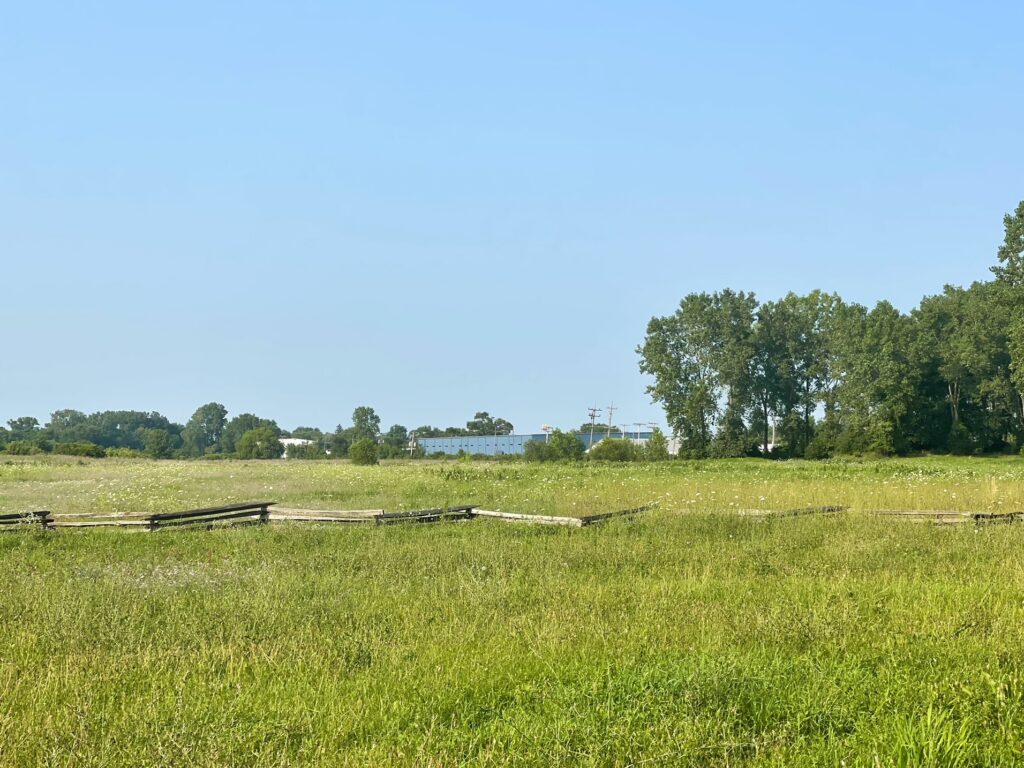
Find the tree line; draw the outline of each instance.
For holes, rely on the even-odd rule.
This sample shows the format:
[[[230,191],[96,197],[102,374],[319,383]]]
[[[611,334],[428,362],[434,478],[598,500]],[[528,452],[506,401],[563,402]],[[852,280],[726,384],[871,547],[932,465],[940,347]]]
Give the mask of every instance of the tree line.
[[[947,285],[941,294],[926,297],[907,314],[883,300],[870,309],[821,290],[761,303],[754,294],[727,290],[686,295],[673,315],[652,318],[638,351],[641,371],[654,378],[647,391],[665,410],[670,427],[683,442],[685,456],[767,455],[819,458],[840,454],[874,453],[888,455],[927,451],[971,454],[1022,451],[1024,436],[1024,201],[1004,219],[1005,236],[991,280],[964,288]]]
[[[10,419],[5,427],[0,426],[0,451],[9,455],[51,453],[94,457],[113,456],[167,459],[222,458],[264,459],[279,458],[285,451],[281,438],[306,439],[310,444],[290,446],[289,456],[296,458],[349,457],[353,450],[361,462],[374,463],[379,459],[420,454],[409,451],[411,431],[399,423],[382,432],[380,417],[371,406],[355,407],[350,425],[339,424],[333,432],[313,427],[298,427],[290,431],[281,428],[274,420],[247,413],[228,418],[228,410],[223,404],[211,402],[198,407],[186,424],[177,424],[158,412],[128,411],[105,411],[88,414],[71,408],[54,411],[46,424],[31,416]],[[486,412],[477,412],[464,428],[450,427],[442,430],[427,426],[414,431],[419,436],[511,434],[513,426],[504,419],[492,417]]]

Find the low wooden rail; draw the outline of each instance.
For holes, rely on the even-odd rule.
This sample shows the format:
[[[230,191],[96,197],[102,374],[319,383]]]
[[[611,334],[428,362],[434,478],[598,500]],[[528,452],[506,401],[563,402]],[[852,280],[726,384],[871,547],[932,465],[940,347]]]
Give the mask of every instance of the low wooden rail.
[[[581,525],[585,526],[603,522],[613,518],[634,516],[634,515],[652,510],[658,505],[654,504],[647,504],[639,507],[612,512],[587,515],[580,517]]]
[[[54,517],[52,528],[68,528],[72,529],[81,528],[116,527],[136,527],[142,529],[148,529],[150,515],[142,513],[65,513]]]
[[[581,518],[575,517],[555,516],[539,515],[493,511],[489,510],[475,509],[473,513],[474,517],[492,518],[512,522],[523,522],[537,524],[558,525],[572,527],[582,527]]]
[[[270,515],[270,521],[300,522],[341,523],[375,523],[378,517],[384,514],[384,509],[360,510],[318,510],[294,508],[284,508],[275,506]]]
[[[1024,521],[1024,512],[1019,511],[999,512],[982,512],[943,510],[910,510],[896,509],[870,511],[873,515],[898,518],[911,521],[932,522],[938,525],[958,525],[972,522],[976,525],[1001,524],[1009,524]]]
[[[976,525],[989,524],[1009,524],[1024,521],[1024,512],[1018,512],[999,513],[973,513],[971,516]]]
[[[471,505],[430,509],[424,510],[397,512],[382,512],[376,519],[377,524],[388,524],[404,522],[418,522],[422,523],[471,519],[475,508]]]
[[[54,516],[50,512],[0,513],[0,528],[24,524],[41,524],[45,528],[69,528],[121,527],[152,531],[170,527],[193,526],[213,527],[217,524],[264,524],[271,521],[329,523],[370,523],[380,525],[415,522],[424,523],[471,520],[478,517],[525,523],[584,527],[620,517],[629,517],[652,509],[657,505],[651,504],[623,510],[572,517],[501,512],[480,509],[472,505],[451,506],[419,510],[387,512],[383,509],[361,510],[319,510],[276,507],[274,501],[253,501],[222,506],[167,513],[122,513],[118,512],[70,513]]]
[[[125,513],[115,512],[54,514],[49,511],[33,511],[0,513],[0,530],[13,530],[38,525],[43,529],[66,528],[124,527],[151,531],[171,527],[199,525],[211,528],[218,524],[264,524],[270,522],[355,523],[384,525],[409,522],[426,523],[470,520],[478,517],[513,522],[571,527],[583,527],[622,517],[630,517],[656,508],[656,503],[623,510],[578,516],[558,516],[486,510],[471,505],[453,506],[419,510],[387,512],[383,509],[355,510],[320,510],[277,507],[272,501],[253,501],[222,506],[168,513]],[[912,521],[930,521],[940,525],[953,525],[973,522],[976,526],[1024,522],[1024,511],[980,512],[936,510],[889,509],[885,510],[864,510],[864,513]],[[849,508],[839,505],[825,505],[784,510],[742,509],[737,513],[760,519],[843,512]]]
[[[883,510],[872,510],[869,514],[884,517],[889,517],[911,522],[929,522],[939,525],[954,525],[968,522],[972,519],[970,513],[947,510],[917,510],[895,509],[885,509]]]
[[[759,518],[801,516],[815,514],[828,514],[846,511],[849,507],[841,505],[825,505],[821,506],[813,506],[781,510],[751,509],[742,509],[738,510],[738,515]]]
[[[524,522],[538,524],[557,525],[569,527],[583,527],[603,522],[615,518],[632,516],[652,509],[657,505],[650,504],[644,506],[606,513],[600,513],[582,516],[552,516],[502,512],[477,509],[473,509],[473,517],[483,517],[504,520],[510,522]]]
[[[264,524],[269,521],[269,507],[276,503],[271,501],[255,501],[223,506],[191,510],[183,512],[160,513],[149,515],[148,519],[149,530],[156,530],[160,528],[193,525],[204,525],[210,527],[217,523],[229,521],[233,523],[244,522]]]
[[[52,520],[52,513],[49,511],[29,511],[17,513],[8,513],[0,514],[0,530],[8,530],[27,525],[39,525],[44,529],[50,527]]]

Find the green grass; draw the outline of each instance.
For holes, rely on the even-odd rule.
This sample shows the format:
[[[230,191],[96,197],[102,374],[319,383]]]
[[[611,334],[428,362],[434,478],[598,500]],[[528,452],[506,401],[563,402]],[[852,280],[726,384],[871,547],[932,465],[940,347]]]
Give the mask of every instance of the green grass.
[[[0,457],[0,512],[45,508],[55,512],[170,511],[213,504],[262,499],[274,500],[283,505],[325,509],[384,508],[396,510],[469,503],[509,511],[572,515],[609,511],[656,500],[667,511],[718,512],[747,508],[781,509],[824,504],[844,504],[859,510],[889,508],[995,511],[1024,507],[1024,462],[1018,458],[992,459],[935,458],[908,460],[825,462],[740,460],[611,465],[555,465],[485,462],[389,463],[376,467],[358,467],[339,462],[256,461],[158,462],[134,460]]]
[[[579,530],[489,522],[373,527],[287,526],[145,533],[116,530],[0,534],[0,766],[403,765],[694,765],[1009,765],[1024,761],[1024,526],[937,527],[861,514],[756,520],[735,515],[736,507],[791,507],[817,503],[959,509],[1024,509],[1024,461],[930,459],[843,464],[716,462],[657,466],[583,467],[451,463],[360,468],[331,463],[19,462],[0,465],[0,510],[162,510],[264,496],[295,506],[408,508],[469,501],[512,511],[583,514],[660,500],[657,512]]]

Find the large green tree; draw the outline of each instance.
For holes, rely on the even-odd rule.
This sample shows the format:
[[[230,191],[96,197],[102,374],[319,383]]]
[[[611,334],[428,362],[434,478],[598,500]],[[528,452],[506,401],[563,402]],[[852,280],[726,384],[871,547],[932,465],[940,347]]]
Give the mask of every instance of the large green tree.
[[[11,441],[32,441],[38,436],[41,430],[38,419],[30,416],[11,419],[7,422]]]
[[[751,407],[754,389],[753,369],[756,335],[754,326],[758,302],[753,293],[735,292],[727,289],[712,295],[711,318],[717,340],[713,352],[719,383],[723,391],[724,409],[722,413],[713,451],[718,456],[743,456],[749,449],[745,419]]]
[[[806,295],[789,294],[780,301],[764,305],[765,314],[770,315],[775,334],[770,341],[770,352],[777,356],[771,368],[774,375],[774,401],[781,417],[783,441],[787,455],[803,456],[814,436],[814,416],[819,408],[834,416],[837,381],[834,336],[843,305],[838,296],[815,290]]]
[[[920,372],[914,361],[915,324],[912,318],[900,312],[889,303],[883,301],[870,311],[856,305],[846,318],[838,348],[841,366],[846,375],[838,391],[838,401],[845,423],[843,447],[849,451],[870,451],[886,455],[902,452],[907,446],[906,421],[913,405]]]
[[[1004,216],[1004,241],[997,251],[997,258],[999,263],[993,270],[1001,281],[1014,286],[1024,286],[1024,201],[1020,201],[1014,213]]]
[[[404,455],[408,448],[409,442],[409,432],[405,426],[398,424],[394,424],[383,435],[381,439],[381,453],[386,458],[396,458]]]
[[[1004,240],[997,252],[998,264],[994,269],[1000,289],[1000,300],[1009,316],[1008,333],[1011,381],[1015,391],[1017,408],[1024,430],[1024,201],[1020,201],[1014,213],[1004,216]]]
[[[513,425],[505,419],[493,417],[486,411],[476,413],[473,419],[468,421],[466,427],[466,433],[471,436],[498,435],[510,435],[513,431]]]
[[[276,437],[281,437],[281,431],[275,421],[261,418],[251,413],[239,414],[228,422],[224,428],[221,440],[221,449],[226,453],[234,452],[241,437],[248,431],[264,427],[273,431]]]
[[[662,404],[672,431],[683,439],[687,452],[704,454],[710,445],[720,404],[721,380],[716,358],[719,326],[715,296],[705,293],[687,295],[672,316],[652,318],[648,325],[645,340],[638,348],[641,371],[652,376],[655,381],[646,388],[653,400]]]
[[[1000,304],[991,284],[976,283],[967,289],[946,285],[944,293],[924,299],[915,314],[919,321],[924,350],[934,359],[934,367],[945,387],[950,426],[948,447],[955,452],[985,451],[994,448],[1012,427],[1006,419],[1014,417],[1007,407],[1007,399],[1013,395],[1009,373],[1009,353],[1005,319],[1000,317]]]
[[[227,409],[221,404],[214,402],[210,402],[197,409],[192,416],[182,432],[182,438],[186,454],[193,457],[201,456],[207,453],[219,452],[221,445],[221,441],[227,421]]]
[[[349,437],[351,443],[361,439],[369,439],[375,441],[379,437],[381,429],[381,422],[380,418],[372,407],[366,406],[361,406],[354,409],[352,420],[353,423]]]
[[[173,447],[173,443],[171,435],[168,431],[160,429],[143,429],[143,441],[145,454],[151,458],[158,459],[165,459],[172,457]]]

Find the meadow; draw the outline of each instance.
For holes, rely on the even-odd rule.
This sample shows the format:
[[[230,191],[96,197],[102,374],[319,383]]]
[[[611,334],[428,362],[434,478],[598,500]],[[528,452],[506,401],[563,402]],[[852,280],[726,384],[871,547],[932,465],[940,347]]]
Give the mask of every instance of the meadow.
[[[340,462],[169,462],[24,458],[0,461],[0,511],[165,511],[258,498],[304,508],[412,508],[466,503],[512,512],[587,514],[658,502],[654,512],[579,530],[485,522],[375,527],[292,524],[214,530],[10,532],[0,536],[0,766],[572,765],[593,766],[1007,765],[1024,762],[1024,527],[939,526],[869,515],[878,508],[1004,511],[1024,509],[1024,460],[922,458],[815,463],[751,460],[579,466],[481,462],[401,463],[359,468]],[[781,509],[843,503],[851,510],[837,515],[763,519],[740,516],[739,508]]]

